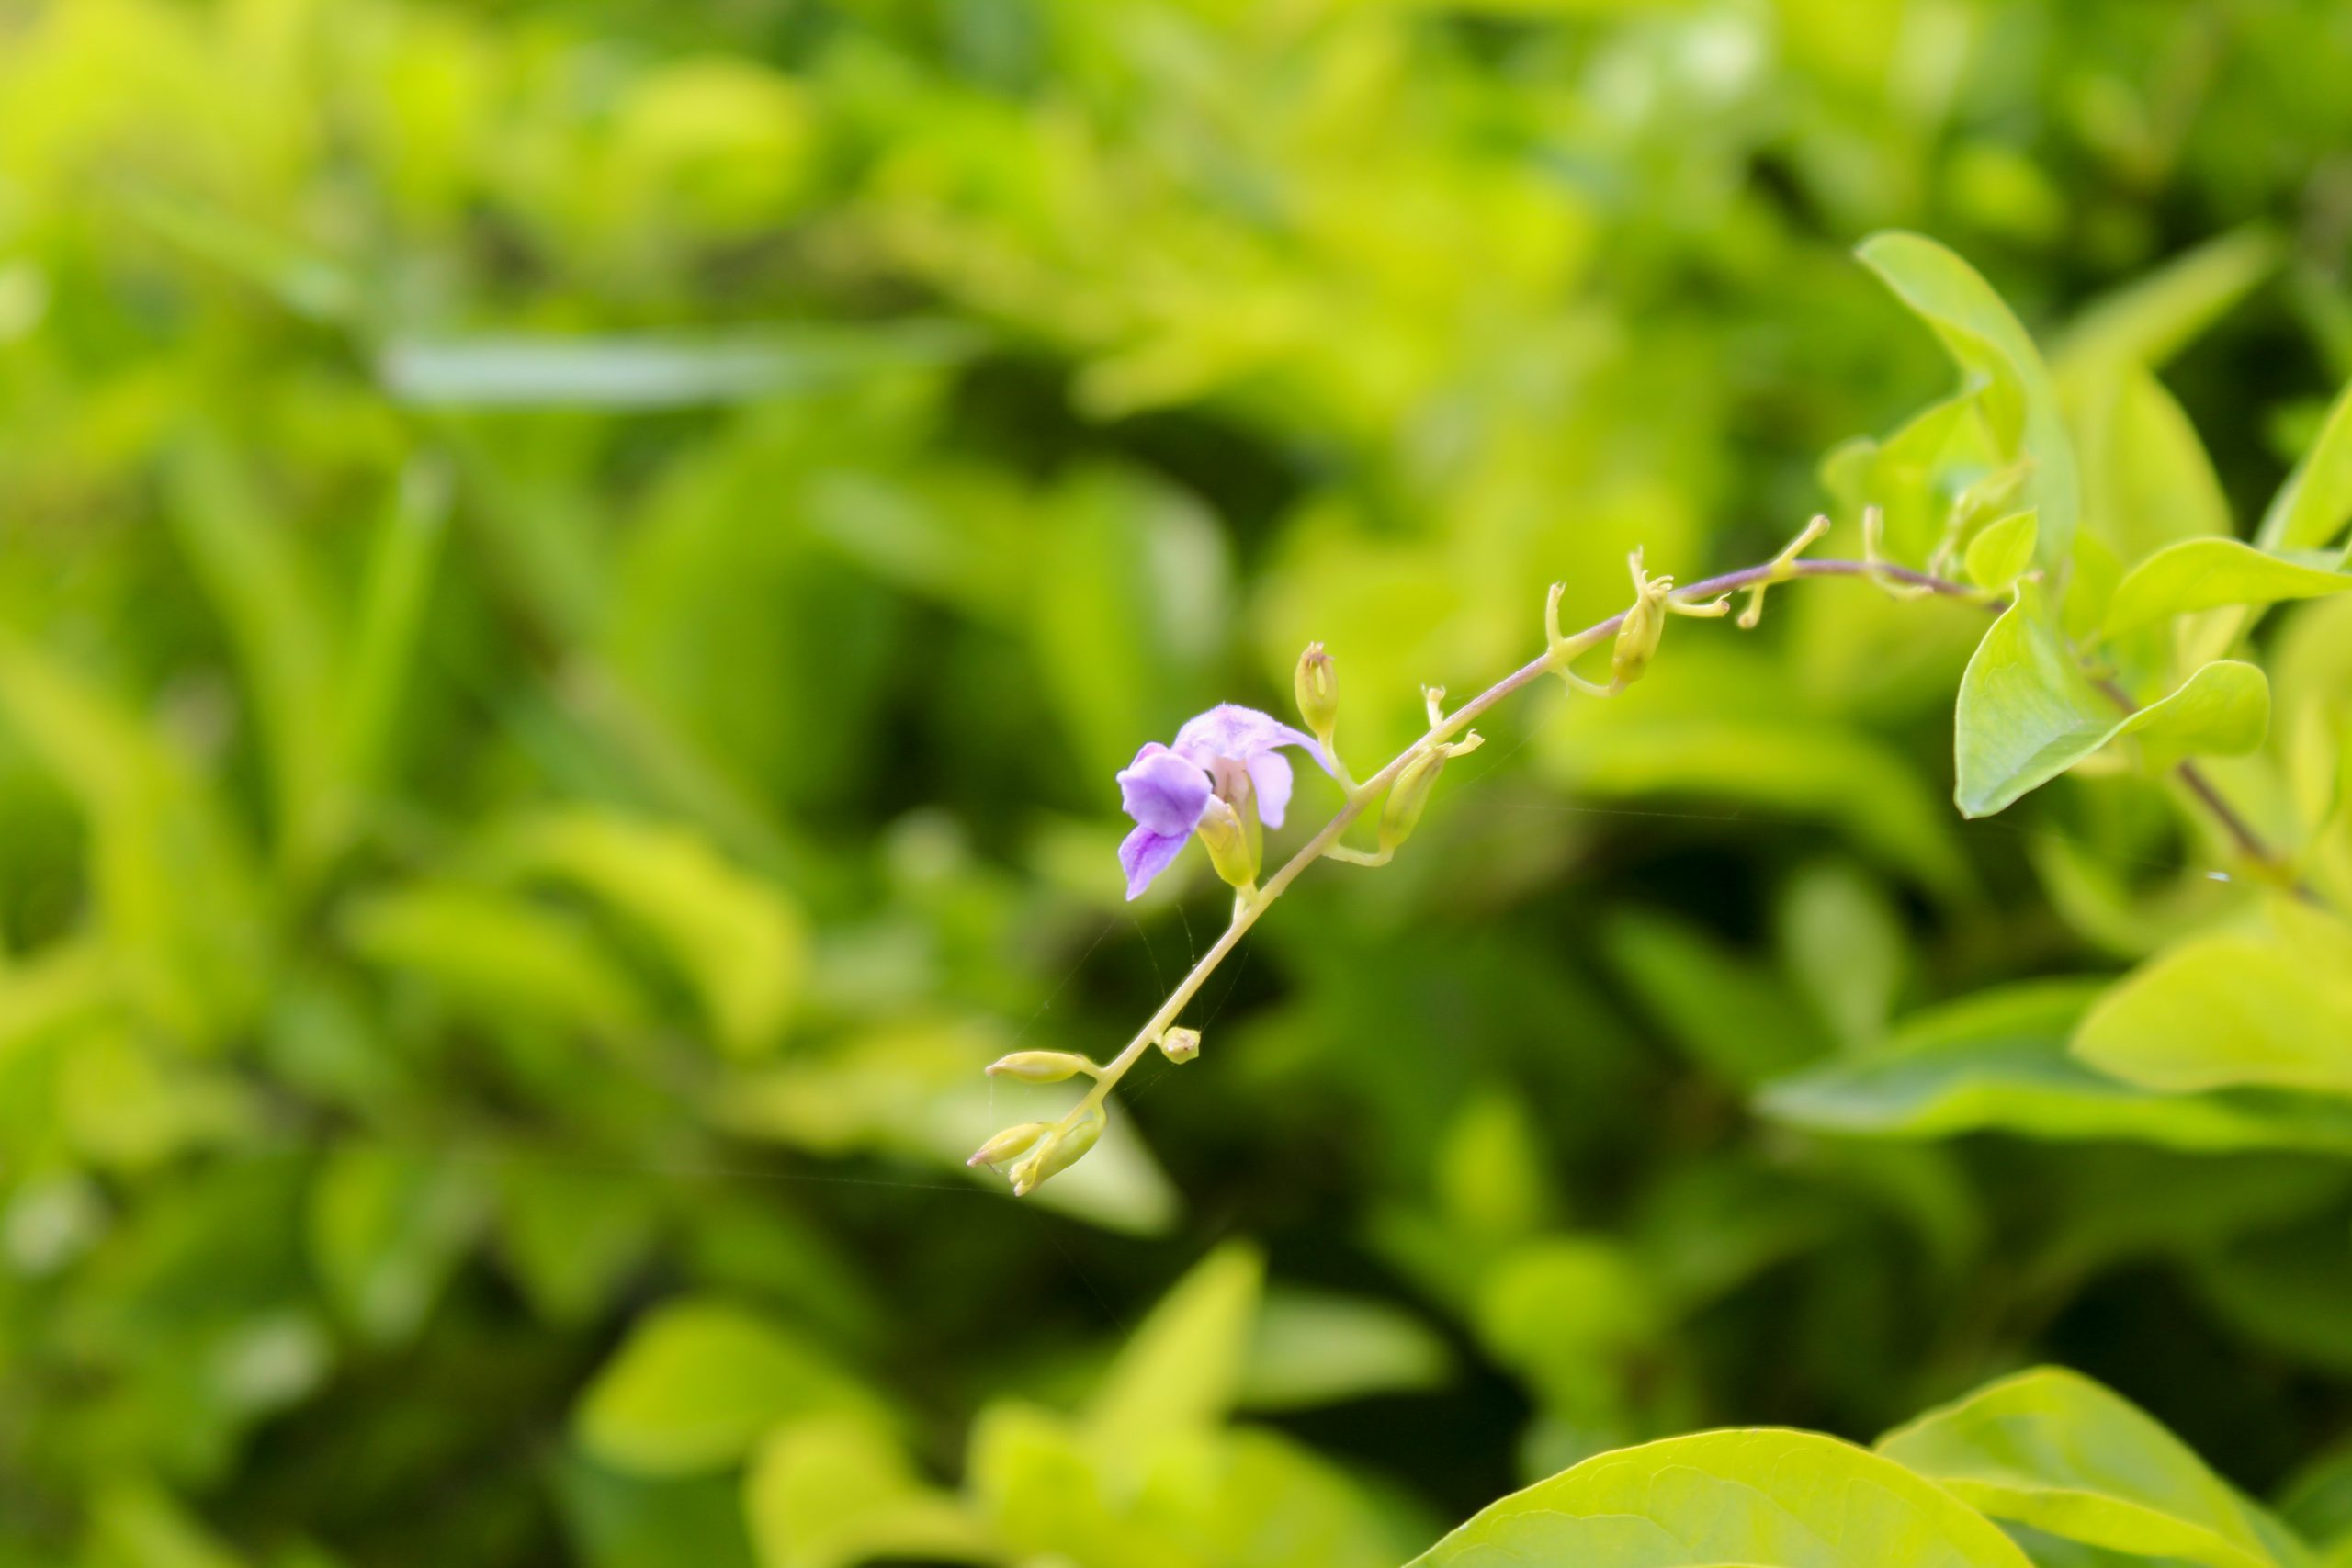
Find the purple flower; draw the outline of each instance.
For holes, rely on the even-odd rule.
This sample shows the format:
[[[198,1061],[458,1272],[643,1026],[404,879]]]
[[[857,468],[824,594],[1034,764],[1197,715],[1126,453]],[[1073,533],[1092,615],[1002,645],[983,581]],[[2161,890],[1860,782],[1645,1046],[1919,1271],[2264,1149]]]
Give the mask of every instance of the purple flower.
[[[1227,703],[1193,717],[1179,730],[1172,747],[1148,742],[1118,777],[1125,810],[1138,824],[1120,846],[1119,858],[1127,877],[1127,898],[1136,899],[1172,861],[1203,817],[1214,794],[1220,763],[1246,772],[1261,821],[1267,827],[1281,827],[1293,787],[1292,767],[1279,748],[1297,745],[1329,773],[1330,765],[1315,739],[1259,711]]]

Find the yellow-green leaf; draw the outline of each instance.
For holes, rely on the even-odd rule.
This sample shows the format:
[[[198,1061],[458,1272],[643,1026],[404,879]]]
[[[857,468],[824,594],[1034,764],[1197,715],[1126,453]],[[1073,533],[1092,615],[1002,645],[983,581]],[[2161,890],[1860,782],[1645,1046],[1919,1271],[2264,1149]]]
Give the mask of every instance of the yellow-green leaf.
[[[689,1300],[662,1306],[642,1319],[587,1391],[574,1416],[577,1432],[586,1449],[600,1461],[632,1473],[679,1474],[722,1467],[745,1456],[762,1436],[785,1420],[842,1412],[879,1421],[887,1419],[881,1405],[854,1379],[783,1325],[745,1308],[715,1300]]]
[[[2352,575],[2279,557],[2230,538],[2195,538],[2171,545],[2148,557],[2125,575],[2108,604],[2100,635],[2110,637],[2181,614],[2225,606],[2319,597],[2352,590]]]
[[[1856,253],[1913,311],[1928,322],[1966,377],[1982,379],[1987,388],[1986,411],[2007,456],[2030,463],[2024,495],[2041,513],[2040,560],[2054,573],[2071,551],[2080,502],[2075,456],[2052,379],[2028,333],[1987,283],[1962,257],[1923,236],[1897,231],[1873,235]]]
[[[2314,549],[2328,545],[2352,514],[2352,384],[2347,384],[2331,407],[2316,439],[2273,500],[2257,532],[2257,542],[2266,549]]]
[[[1409,1568],[2030,1568],[2024,1553],[1987,1518],[1896,1463],[1834,1438],[1797,1431],[1753,1429],[1712,1432],[1656,1442],[1598,1456],[1488,1506],[1410,1564]]]
[[[2098,1548],[2224,1568],[2301,1568],[2309,1556],[2285,1529],[2219,1478],[2160,1423],[2098,1383],[2064,1369],[2043,1368],[1999,1382],[1888,1434],[1878,1451],[1930,1478],[1951,1494],[1996,1518]]]
[[[2352,1094],[2352,929],[2335,917],[2281,898],[2270,910],[2267,927],[2198,937],[2171,949],[2124,978],[2087,1014],[2075,1034],[2072,1048],[2081,1058],[2129,1082],[2174,1092],[2249,1085],[2278,1086]]]
[[[1984,526],[1971,540],[1965,552],[1965,569],[1970,579],[1983,588],[2005,588],[2032,566],[2038,532],[2038,514],[2030,509],[2004,516]]]

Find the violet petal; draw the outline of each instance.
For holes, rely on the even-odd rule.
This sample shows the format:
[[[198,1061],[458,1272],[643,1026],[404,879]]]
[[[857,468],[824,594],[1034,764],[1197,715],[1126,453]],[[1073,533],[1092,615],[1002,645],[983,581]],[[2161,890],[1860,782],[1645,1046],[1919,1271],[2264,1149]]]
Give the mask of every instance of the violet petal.
[[[1196,826],[1211,795],[1210,781],[1201,768],[1179,754],[1153,743],[1144,747],[1128,768],[1115,775],[1122,792],[1124,810],[1142,827],[1157,835],[1182,838]]]
[[[1126,897],[1131,901],[1139,897],[1174,860],[1186,840],[1185,835],[1162,835],[1140,826],[1125,837],[1119,849],[1119,861],[1127,876]]]

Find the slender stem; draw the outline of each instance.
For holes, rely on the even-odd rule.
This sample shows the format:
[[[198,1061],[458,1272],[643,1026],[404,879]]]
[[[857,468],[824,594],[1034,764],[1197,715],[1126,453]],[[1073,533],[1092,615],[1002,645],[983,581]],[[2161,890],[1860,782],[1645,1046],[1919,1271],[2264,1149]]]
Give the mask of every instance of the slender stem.
[[[1626,615],[1623,612],[1564,638],[1558,646],[1515,670],[1440,721],[1369,778],[1352,786],[1340,810],[1257,890],[1255,897],[1238,899],[1231,922],[1134,1037],[1099,1073],[1093,1087],[1070,1114],[1078,1117],[1099,1104],[1167,1029],[1260,917],[1309,865],[1333,849],[1343,833],[1420,753],[1452,739],[1509,695],[1548,674],[1565,670],[1567,660],[1615,636]],[[1900,584],[1932,595],[1979,603],[1997,614],[2007,604],[1967,585],[1923,571],[1881,562],[1796,558],[1762,563],[1677,588],[1669,597],[1684,604],[1700,604],[1747,589],[1804,578],[1857,578]],[[2273,866],[2280,862],[2193,765],[2184,762],[2177,770],[2193,795],[2211,810],[2248,857]],[[2109,694],[2129,711],[2131,700],[2109,682]]]

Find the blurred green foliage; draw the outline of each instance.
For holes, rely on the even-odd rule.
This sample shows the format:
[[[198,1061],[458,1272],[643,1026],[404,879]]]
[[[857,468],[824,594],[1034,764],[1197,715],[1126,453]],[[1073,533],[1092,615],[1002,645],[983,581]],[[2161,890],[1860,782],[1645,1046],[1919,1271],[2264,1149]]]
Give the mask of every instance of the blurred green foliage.
[[[965,1561],[1110,1568],[1396,1564],[1514,1485],[1561,1470],[1555,1506],[1479,1516],[1495,1540],[1648,1483],[1611,1450],[1711,1425],[1792,1423],[1861,1438],[2041,1359],[2094,1374],[2030,1373],[1859,1451],[1818,1438],[1684,1438],[1666,1463],[1883,1495],[1886,1520],[1967,1562],[2004,1561],[1989,1514],[2043,1563],[2279,1562],[2351,1536],[2352,1229],[2346,744],[2352,738],[2352,597],[2320,597],[2351,502],[2352,169],[2352,12],[2328,0],[1285,3],[0,0],[0,1563],[140,1568],[571,1562],[604,1568]],[[1835,582],[1779,589],[1758,634],[1679,622],[1643,685],[1614,704],[1532,696],[1461,764],[1392,869],[1318,868],[1196,1005],[1203,1060],[1140,1068],[1102,1145],[1023,1207],[960,1164],[992,1128],[1061,1100],[978,1071],[1012,1045],[1099,1052],[1127,1034],[1214,930],[1215,885],[1193,855],[1143,905],[1121,903],[1114,769],[1217,699],[1275,705],[1308,637],[1338,657],[1351,755],[1384,756],[1419,732],[1419,681],[1472,690],[1536,650],[1543,584],[1565,578],[1571,625],[1622,608],[1628,548],[1685,579],[1763,558],[1825,503],[1855,554],[1862,502],[1884,505],[1888,549],[1993,583],[2051,569],[1972,663],[1986,617]],[[2147,763],[2193,750],[2317,901],[2212,877],[2227,840]],[[1999,1400],[2141,1480],[1983,1464]],[[2075,689],[2017,684],[2052,637],[2098,652],[2152,717],[2131,736]],[[2282,1510],[2275,1525],[2167,1436]]]

